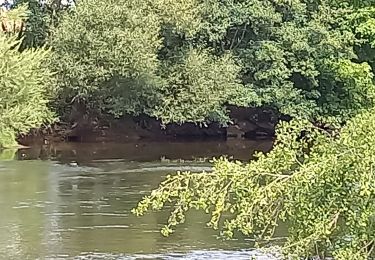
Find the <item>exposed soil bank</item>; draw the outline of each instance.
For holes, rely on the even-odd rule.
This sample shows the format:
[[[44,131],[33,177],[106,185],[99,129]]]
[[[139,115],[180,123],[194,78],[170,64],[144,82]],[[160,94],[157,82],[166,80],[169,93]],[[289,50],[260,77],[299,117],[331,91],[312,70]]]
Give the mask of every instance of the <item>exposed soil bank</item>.
[[[186,123],[181,125],[175,124],[170,124],[163,127],[160,121],[147,116],[129,117],[123,117],[119,119],[104,120],[90,119],[84,116],[75,119],[68,123],[63,122],[57,123],[48,128],[39,129],[31,131],[28,135],[20,136],[18,140],[20,144],[25,145],[41,142],[45,143],[66,141],[75,142],[118,142],[122,143],[139,140],[156,140],[160,141],[164,140],[181,139],[221,139],[242,138],[254,140],[263,139],[272,139],[275,132],[275,126],[278,120],[272,111],[255,108],[248,108],[230,107],[230,114],[232,124],[225,127],[217,123],[212,123],[205,126],[192,123]]]

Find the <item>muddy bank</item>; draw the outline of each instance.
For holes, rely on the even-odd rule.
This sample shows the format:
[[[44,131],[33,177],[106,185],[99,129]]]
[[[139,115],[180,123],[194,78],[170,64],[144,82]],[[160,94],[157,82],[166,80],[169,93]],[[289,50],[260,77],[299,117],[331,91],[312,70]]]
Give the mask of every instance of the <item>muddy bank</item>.
[[[162,125],[159,120],[146,116],[131,117],[129,116],[116,119],[105,119],[89,118],[86,116],[81,116],[68,122],[60,122],[48,127],[41,129],[35,129],[26,135],[20,136],[18,140],[20,144],[25,145],[41,142],[45,143],[66,141],[71,142],[114,142],[123,143],[140,140],[152,140],[165,141],[179,139],[205,139],[218,139],[222,140],[231,139],[247,139],[251,140],[268,139],[272,139],[275,132],[275,126],[278,120],[273,111],[265,109],[255,108],[250,108],[230,107],[230,117],[232,122],[228,126],[223,126],[218,123],[213,123],[205,125],[200,125],[192,123]]]

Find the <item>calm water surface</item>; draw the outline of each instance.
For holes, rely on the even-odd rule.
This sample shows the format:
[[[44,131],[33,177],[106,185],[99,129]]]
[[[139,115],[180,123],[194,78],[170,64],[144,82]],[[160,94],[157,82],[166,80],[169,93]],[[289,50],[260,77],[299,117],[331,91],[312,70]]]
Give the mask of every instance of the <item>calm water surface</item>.
[[[210,170],[210,163],[201,159],[224,154],[246,161],[254,150],[267,150],[272,146],[271,142],[232,141],[234,142],[144,143],[120,144],[60,144],[56,146],[42,147],[38,146],[18,151],[6,151],[0,154],[0,259],[249,259],[253,256],[257,259],[274,259],[251,249],[251,243],[243,239],[224,241],[217,239],[218,233],[204,226],[209,217],[199,212],[191,212],[188,216],[188,221],[169,238],[162,237],[159,232],[168,215],[168,209],[162,212],[149,214],[140,218],[133,216],[130,212],[140,198],[156,187],[166,174],[180,170]]]

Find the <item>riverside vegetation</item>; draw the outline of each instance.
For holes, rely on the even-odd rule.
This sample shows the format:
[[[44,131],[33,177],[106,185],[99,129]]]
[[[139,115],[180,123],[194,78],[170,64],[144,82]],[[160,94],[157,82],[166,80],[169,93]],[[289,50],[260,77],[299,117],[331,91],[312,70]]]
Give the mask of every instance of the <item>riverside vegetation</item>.
[[[202,124],[213,122],[225,124],[231,121],[226,110],[229,105],[241,107],[266,107],[291,118],[288,122],[280,121],[274,149],[268,154],[257,154],[257,159],[248,163],[233,162],[223,158],[215,161],[212,173],[178,173],[170,176],[154,191],[140,202],[134,213],[141,216],[149,209],[158,210],[168,204],[174,208],[162,234],[169,235],[175,226],[185,221],[185,212],[191,209],[200,209],[212,215],[210,226],[221,230],[224,236],[231,237],[240,232],[255,239],[260,247],[271,238],[278,224],[283,221],[289,225],[289,235],[283,246],[284,257],[291,258],[316,256],[323,258],[330,256],[336,259],[367,259],[373,256],[375,233],[374,223],[375,201],[374,171],[375,121],[374,107],[375,95],[373,72],[375,65],[375,1],[281,0],[156,0],[110,0],[106,1],[80,0],[74,8],[62,7],[60,1],[52,1],[40,6],[37,1],[18,1],[13,17],[1,15],[2,23],[24,18],[24,30],[8,30],[0,35],[0,146],[5,147],[15,145],[15,136],[59,119],[67,118],[78,105],[88,115],[110,115],[117,117],[128,115],[146,115],[160,119],[163,124],[188,122]]]

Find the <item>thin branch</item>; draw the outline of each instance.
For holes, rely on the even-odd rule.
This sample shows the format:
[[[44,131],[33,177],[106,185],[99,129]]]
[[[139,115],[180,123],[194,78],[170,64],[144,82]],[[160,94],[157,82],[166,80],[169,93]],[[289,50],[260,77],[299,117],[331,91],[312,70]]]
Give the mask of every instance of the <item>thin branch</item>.
[[[247,24],[245,24],[244,28],[243,28],[241,37],[238,42],[236,46],[234,48],[235,50],[238,46],[239,48],[239,46],[243,40],[245,36],[245,34],[247,30]]]
[[[229,48],[231,50],[233,48],[235,40],[239,31],[239,29],[236,29],[236,31],[233,37],[231,44]]]

